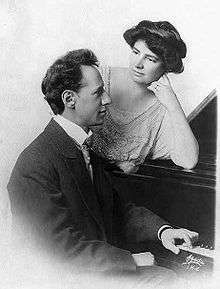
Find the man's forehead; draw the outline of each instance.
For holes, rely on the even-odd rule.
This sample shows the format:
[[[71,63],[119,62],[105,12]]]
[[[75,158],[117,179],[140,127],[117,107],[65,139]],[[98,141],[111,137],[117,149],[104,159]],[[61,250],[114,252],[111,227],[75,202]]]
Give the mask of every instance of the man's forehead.
[[[81,66],[82,76],[81,85],[84,86],[93,85],[98,87],[103,85],[103,81],[100,73],[96,67],[94,66],[89,66],[83,65]]]

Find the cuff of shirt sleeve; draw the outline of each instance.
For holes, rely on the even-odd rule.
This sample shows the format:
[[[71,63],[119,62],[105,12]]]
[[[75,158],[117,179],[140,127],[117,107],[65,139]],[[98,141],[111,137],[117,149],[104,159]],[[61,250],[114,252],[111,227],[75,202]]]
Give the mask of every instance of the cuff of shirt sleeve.
[[[173,229],[173,227],[169,225],[163,225],[158,231],[158,239],[161,240],[161,238],[162,232],[166,230],[167,229]]]
[[[155,263],[155,259],[153,254],[149,252],[141,252],[143,253],[132,254],[132,258],[133,256],[134,261],[138,267],[149,266],[153,266]]]

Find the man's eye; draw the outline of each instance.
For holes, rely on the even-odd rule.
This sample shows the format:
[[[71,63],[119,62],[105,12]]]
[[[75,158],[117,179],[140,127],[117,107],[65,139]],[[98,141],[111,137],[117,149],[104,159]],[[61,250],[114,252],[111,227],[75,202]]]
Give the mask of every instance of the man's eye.
[[[96,92],[98,93],[96,93],[98,97],[102,95],[104,93],[104,89],[100,89],[100,90]]]

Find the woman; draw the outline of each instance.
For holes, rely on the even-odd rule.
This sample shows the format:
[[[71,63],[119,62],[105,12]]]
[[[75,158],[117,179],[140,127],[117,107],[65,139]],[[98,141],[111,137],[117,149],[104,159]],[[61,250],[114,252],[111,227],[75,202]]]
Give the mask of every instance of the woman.
[[[174,163],[185,168],[190,169],[194,167],[198,160],[198,144],[187,122],[186,118],[179,102],[167,76],[168,72],[179,73],[183,72],[183,65],[182,60],[186,55],[186,45],[182,40],[177,30],[169,22],[163,21],[159,22],[141,21],[138,25],[128,30],[123,34],[124,38],[131,48],[130,64],[128,68],[112,68],[106,67],[101,71],[106,84],[106,89],[112,99],[112,105],[108,107],[108,110],[105,123],[102,128],[94,132],[92,142],[92,146],[95,151],[111,161],[115,162],[126,173],[137,171],[139,165],[144,162],[145,158],[158,159],[164,159],[171,158]]]

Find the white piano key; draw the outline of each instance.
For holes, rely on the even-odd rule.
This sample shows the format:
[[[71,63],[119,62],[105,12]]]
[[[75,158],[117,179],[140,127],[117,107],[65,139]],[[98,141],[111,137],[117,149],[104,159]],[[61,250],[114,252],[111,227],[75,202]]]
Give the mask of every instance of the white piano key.
[[[203,247],[198,246],[191,248],[181,245],[177,245],[177,247],[178,247],[182,250],[197,254],[211,258],[214,258],[214,250],[207,249]]]

